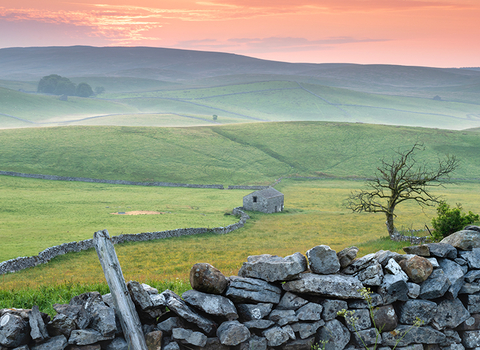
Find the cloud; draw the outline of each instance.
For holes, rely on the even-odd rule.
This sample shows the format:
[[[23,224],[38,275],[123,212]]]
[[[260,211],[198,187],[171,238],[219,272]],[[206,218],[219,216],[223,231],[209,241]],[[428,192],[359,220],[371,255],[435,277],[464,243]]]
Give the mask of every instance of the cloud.
[[[177,46],[183,48],[210,50],[215,49],[235,48],[236,52],[262,53],[269,52],[294,52],[303,51],[322,50],[329,49],[335,46],[340,45],[371,42],[382,42],[389,41],[389,39],[379,39],[344,37],[332,37],[324,39],[314,40],[310,40],[305,38],[293,37],[269,37],[267,38],[234,38],[223,41],[215,39],[209,39],[182,41],[178,42]]]

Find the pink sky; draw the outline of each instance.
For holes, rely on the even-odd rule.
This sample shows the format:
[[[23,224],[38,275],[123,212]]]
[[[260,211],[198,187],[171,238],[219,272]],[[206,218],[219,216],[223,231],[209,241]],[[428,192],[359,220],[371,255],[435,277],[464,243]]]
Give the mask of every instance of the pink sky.
[[[279,61],[323,63],[336,62],[369,64],[376,63],[444,67],[480,67],[480,0],[226,0],[76,0],[69,1],[53,0],[0,0],[0,48],[10,47],[87,45],[98,46],[149,46],[226,52]]]

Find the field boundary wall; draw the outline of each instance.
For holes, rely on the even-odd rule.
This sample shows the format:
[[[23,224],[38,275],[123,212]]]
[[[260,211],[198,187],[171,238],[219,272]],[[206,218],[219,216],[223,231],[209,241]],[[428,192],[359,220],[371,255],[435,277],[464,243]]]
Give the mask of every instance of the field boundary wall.
[[[244,212],[242,207],[237,207],[232,210],[232,215],[240,215],[239,222],[224,227],[206,228],[184,228],[171,230],[151,232],[147,232],[135,234],[122,234],[111,238],[112,242],[116,244],[128,242],[136,242],[145,241],[175,237],[200,234],[211,232],[217,234],[226,234],[244,226],[246,222],[250,217]],[[93,239],[88,239],[77,242],[75,241],[47,248],[39,253],[38,255],[26,257],[20,257],[0,262],[0,275],[8,273],[12,273],[42,264],[46,263],[57,256],[72,252],[77,252],[94,248]]]

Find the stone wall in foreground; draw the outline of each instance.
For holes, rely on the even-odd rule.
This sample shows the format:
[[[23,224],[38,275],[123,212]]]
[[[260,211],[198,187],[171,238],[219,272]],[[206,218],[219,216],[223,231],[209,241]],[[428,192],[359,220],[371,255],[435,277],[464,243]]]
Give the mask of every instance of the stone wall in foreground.
[[[160,292],[144,284],[133,281],[128,282],[129,295],[136,305],[149,350],[250,350],[311,350],[314,344],[324,345],[326,350],[349,350],[371,348],[376,344],[378,349],[451,350],[478,349],[480,345],[480,227],[474,226],[456,233],[439,243],[432,243],[405,248],[406,255],[383,250],[356,259],[357,248],[351,247],[337,253],[324,244],[314,247],[304,254],[296,253],[285,258],[266,254],[248,257],[236,276],[226,277],[217,269],[206,263],[195,264],[190,271],[190,282],[193,288],[180,296],[169,290]],[[111,296],[92,292],[75,297],[66,305],[55,304],[56,315],[52,318],[39,312],[38,306],[28,310],[0,309],[0,348],[26,350],[81,350],[127,350],[126,338],[117,322]]]
[[[244,226],[245,222],[249,219],[249,216],[241,210],[241,206],[232,210],[232,214],[240,216],[239,222],[224,227],[206,228],[186,228],[162,231],[140,233],[136,234],[122,234],[111,238],[114,244],[129,242],[147,241],[151,240],[200,234],[211,232],[218,234],[226,234]],[[0,275],[7,273],[12,273],[42,264],[46,263],[57,256],[72,252],[77,252],[89,249],[94,247],[93,239],[88,239],[77,242],[71,242],[47,248],[35,256],[24,257],[20,257],[8,260],[0,263]]]

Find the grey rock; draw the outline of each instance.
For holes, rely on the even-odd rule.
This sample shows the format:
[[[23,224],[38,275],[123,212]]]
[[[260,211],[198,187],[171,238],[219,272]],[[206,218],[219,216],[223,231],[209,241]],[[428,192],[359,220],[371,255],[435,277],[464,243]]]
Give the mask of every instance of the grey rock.
[[[298,322],[298,318],[294,310],[273,310],[270,314],[268,318],[276,323],[280,326],[284,326],[290,323]]]
[[[452,344],[448,346],[440,348],[442,349],[440,350],[465,350],[465,348],[461,343],[459,344],[455,343],[457,344]]]
[[[164,350],[180,350],[180,347],[178,343],[174,341],[170,342],[164,347]]]
[[[420,285],[412,282],[407,282],[408,292],[408,297],[414,299],[418,298],[418,297],[420,294]]]
[[[0,318],[0,345],[11,348],[15,348],[28,343],[29,339],[28,323],[21,317],[17,315],[10,313],[5,313]]]
[[[321,340],[327,341],[325,348],[325,350],[343,350],[350,341],[350,333],[346,327],[342,323],[335,319],[327,322],[324,326],[320,328],[317,334],[318,339]]]
[[[244,277],[258,278],[269,282],[284,281],[298,278],[299,274],[307,270],[307,262],[305,257],[299,252],[284,258],[277,256],[266,254],[254,256],[249,256],[247,260],[240,269],[238,275]]]
[[[228,286],[228,281],[224,275],[217,269],[213,266],[207,263],[196,263],[192,268],[189,275],[190,281],[192,288],[201,292],[209,293],[214,294],[222,294]]]
[[[427,279],[433,271],[433,267],[429,260],[424,257],[418,256],[414,256],[410,258],[400,261],[399,264],[403,270],[408,276],[412,282],[417,283],[421,283]]]
[[[236,348],[234,349],[239,350],[267,350],[267,342],[266,338],[253,335],[246,341],[242,343]],[[229,349],[224,349],[227,350]]]
[[[326,299],[321,304],[323,308],[322,315],[323,320],[328,321],[335,319],[337,316],[337,312],[347,308],[349,307],[347,302],[343,300],[335,300]]]
[[[382,296],[380,294],[371,292],[370,297],[370,306],[369,304],[366,300],[362,299],[356,300],[349,300],[348,303],[348,308],[351,309],[364,309],[372,307],[376,307],[382,305],[384,305],[384,301]]]
[[[67,340],[65,336],[61,335],[52,338],[48,340],[42,344],[32,347],[32,349],[30,350],[63,350],[66,348],[67,344]]]
[[[257,279],[232,276],[230,278],[230,284],[226,291],[226,296],[236,302],[246,302],[269,303],[278,304],[281,296],[281,289],[265,281]]]
[[[95,304],[92,308],[91,323],[90,321],[89,327],[96,330],[106,337],[110,336],[115,335],[117,329],[114,309],[109,307],[104,304]]]
[[[95,330],[91,329],[82,329],[78,330],[73,330],[68,340],[68,344],[79,345],[87,345],[96,343],[102,341],[106,340],[110,340],[114,338],[114,336],[105,337],[99,332]]]
[[[461,343],[462,340],[458,332],[454,330],[450,329],[446,329],[442,332],[446,335],[446,342],[441,345],[444,345],[446,344],[449,345],[457,343]]]
[[[308,303],[308,301],[295,294],[288,292],[286,292],[282,297],[279,303],[276,307],[276,309],[291,310],[296,310],[301,307]]]
[[[450,235],[444,238],[440,243],[445,243],[449,244],[458,249],[466,251],[471,250],[474,248],[480,248],[480,232],[471,230],[461,230]]]
[[[403,347],[397,347],[394,349],[399,350],[424,350],[426,346],[429,346],[426,344],[411,344],[411,345]],[[435,343],[434,346],[438,347],[437,343],[436,345]],[[432,350],[431,348],[430,350]]]
[[[426,243],[428,244],[424,244],[429,248],[430,252],[431,257],[445,258],[454,259],[457,257],[457,250],[451,244],[443,243]]]
[[[248,321],[243,323],[247,328],[257,330],[263,330],[269,328],[275,324],[275,322],[270,320],[262,319],[258,320],[254,320]]]
[[[173,329],[176,328],[183,328],[185,327],[185,323],[181,318],[177,317],[169,317],[169,318],[157,324],[157,329],[163,332],[168,335],[171,334]]]
[[[352,261],[346,268],[342,270],[342,273],[349,274],[354,274],[378,262],[375,258],[375,254],[369,254],[359,258],[358,258]]]
[[[220,340],[221,344],[229,346],[235,346],[247,340],[250,336],[250,332],[246,326],[235,320],[236,321],[228,321],[221,324],[218,328],[217,332],[217,336]]]
[[[141,320],[145,320],[146,322],[150,322],[154,321],[159,317],[165,313],[165,308],[162,304],[158,306],[153,303],[151,296],[148,292],[144,290],[143,286],[137,281],[128,281],[127,285],[130,295],[136,307],[139,316]]]
[[[469,283],[476,282],[479,280],[480,280],[480,270],[470,270],[469,272],[465,274],[464,279],[465,281]]]
[[[361,281],[364,286],[380,286],[383,280],[384,276],[383,267],[378,263],[376,263],[360,271],[356,274],[354,276]]]
[[[77,325],[80,329],[86,329],[92,320],[92,316],[94,312],[94,308],[99,305],[106,306],[106,305],[103,301],[102,296],[97,292],[87,292],[77,296],[73,297],[70,301],[68,306],[66,305],[64,306],[62,311],[55,309],[57,312],[64,313],[73,318],[74,318]],[[79,310],[77,312],[76,319],[73,315],[75,314],[75,310]]]
[[[194,290],[188,290],[182,294],[182,297],[186,303],[207,314],[220,317],[227,320],[233,320],[238,318],[237,311],[233,302],[229,299],[220,295],[210,294],[205,293]]]
[[[467,348],[475,348],[480,347],[480,330],[475,330],[471,331],[465,331],[462,336],[462,344]]]
[[[352,333],[354,343],[358,346],[363,348],[364,344],[367,346],[377,345],[381,345],[382,343],[382,339],[381,335],[376,328],[369,328],[371,329],[367,329]]]
[[[480,314],[472,314],[471,317],[470,317],[457,327],[456,330],[460,331],[471,330],[475,330],[480,329]]]
[[[281,350],[305,350],[312,349],[312,345],[313,346],[315,341],[315,337],[313,336],[305,339],[297,339],[293,341],[291,341],[285,344],[280,347]]]
[[[323,310],[323,307],[319,304],[311,302],[303,306],[299,309],[296,311],[296,315],[300,321],[317,321],[321,319],[321,315]]]
[[[391,304],[379,307],[374,310],[374,318],[375,324],[377,328],[383,331],[392,331],[396,328],[398,324],[398,319],[394,308]]]
[[[470,251],[459,251],[458,253],[460,257],[464,259],[467,263],[470,269],[480,269],[480,248],[474,248]]]
[[[475,294],[467,295],[466,298],[467,305],[467,309],[470,314],[476,314],[480,313],[480,292],[479,294]]]
[[[426,281],[423,282],[420,287],[420,293],[419,297],[423,299],[435,299],[443,296],[447,291],[450,287],[451,283],[446,275],[442,269],[435,269]]]
[[[208,334],[212,333],[216,329],[216,324],[211,320],[201,315],[189,307],[178,295],[171,291],[167,289],[161,294],[165,300],[166,304],[170,311],[171,311],[188,322],[196,324],[198,327]]]
[[[418,245],[405,247],[402,249],[408,254],[412,254],[424,257],[430,257],[430,251],[428,246],[423,244],[422,245]]]
[[[219,341],[218,337],[209,337],[211,338],[207,338],[207,342],[205,346],[201,349],[208,350],[228,350],[231,348],[227,346],[222,344],[221,345],[220,339]],[[247,350],[247,348],[241,348],[237,350],[243,350],[241,349]]]
[[[300,279],[293,281],[286,282],[283,286],[283,290],[295,293],[302,293],[328,297],[335,297],[341,299],[348,299],[361,298],[359,291],[363,286],[359,280],[353,277],[338,275],[319,275],[308,273],[306,273],[301,275]]]
[[[174,328],[172,331],[172,339],[179,342],[183,344],[188,344],[201,347],[205,346],[207,342],[207,336],[200,332],[196,332],[189,329],[179,328]]]
[[[290,325],[292,329],[295,333],[298,333],[300,338],[302,339],[306,339],[315,334],[319,328],[325,325],[325,321],[321,320],[318,321],[313,323],[311,323],[301,322],[292,324]]]
[[[257,304],[237,304],[237,308],[241,321],[259,320],[265,318],[272,310],[274,304],[268,303],[259,303]]]
[[[348,247],[337,253],[337,257],[339,261],[340,265],[342,269],[346,267],[355,259],[357,255],[359,250],[357,247],[353,246],[352,247]]]
[[[34,305],[29,315],[30,335],[33,340],[38,343],[44,341],[49,338],[48,332],[37,305]]]
[[[77,328],[77,324],[76,324],[75,320],[64,314],[60,314],[55,315],[55,316],[47,325],[47,329],[50,334],[54,336],[63,335],[67,338],[69,338],[72,331]]]
[[[307,251],[306,253],[310,269],[313,273],[320,274],[332,274],[337,273],[340,269],[340,264],[336,252],[328,246],[324,245],[319,245]]]
[[[411,344],[437,344],[444,343],[447,337],[442,333],[428,326],[417,327],[413,327],[405,325],[399,325],[397,328],[397,332],[382,332],[382,341],[383,345],[391,346],[395,346],[400,338],[404,336],[398,343],[398,346],[407,346]]]
[[[439,259],[439,264],[441,268],[450,281],[451,285],[448,290],[449,296],[452,298],[456,298],[460,290],[464,283],[464,274],[463,270],[460,265],[449,259]]]
[[[354,313],[350,316],[345,316],[345,323],[350,332],[355,333],[355,330],[359,331],[367,329],[372,327],[372,324],[370,316],[370,310],[366,309],[358,309],[354,310],[348,310]]]
[[[380,250],[374,254],[374,259],[384,267],[387,265],[390,259],[399,257],[401,254],[395,252]]]
[[[145,334],[145,340],[147,347],[148,350],[162,350],[162,344],[163,332],[158,330],[154,330]]]
[[[128,350],[128,345],[126,341],[123,337],[115,337],[107,346],[106,344],[105,350]]]
[[[288,334],[290,340],[295,340],[296,338],[295,333],[292,328],[291,325],[286,325],[282,327],[282,330]]]
[[[480,283],[478,280],[477,282],[471,283],[464,283],[462,287],[459,292],[459,294],[474,294],[478,292],[480,292]]]
[[[271,347],[276,347],[281,345],[287,342],[290,338],[288,332],[277,326],[275,326],[271,328],[262,332],[263,336],[266,338],[268,346]]]
[[[378,289],[378,293],[382,296],[385,304],[390,304],[398,300],[404,301],[408,300],[408,287],[406,282],[400,274],[394,275],[386,274],[381,285]]]
[[[464,227],[464,230],[470,230],[480,232],[480,226],[472,225],[468,225]]]
[[[459,264],[459,265],[463,267],[463,266],[467,266],[468,268],[468,264],[466,260],[462,258],[455,258],[454,261]]]
[[[431,264],[434,269],[437,268],[441,267],[439,266],[437,258],[431,257],[432,258],[427,258],[428,262],[429,260]]]
[[[408,277],[406,273],[405,273],[397,262],[392,258],[391,258],[387,263],[385,266],[385,271],[390,274],[397,276],[400,276],[405,282],[408,281]]]
[[[399,319],[400,323],[409,325],[413,325],[415,322],[417,317],[423,321],[425,325],[429,324],[437,312],[437,305],[435,302],[424,300],[411,300],[399,305]]]

